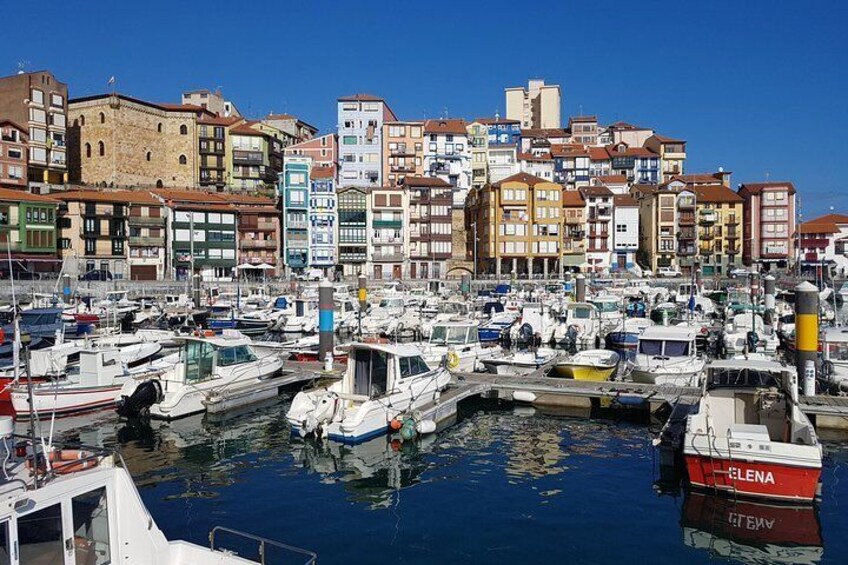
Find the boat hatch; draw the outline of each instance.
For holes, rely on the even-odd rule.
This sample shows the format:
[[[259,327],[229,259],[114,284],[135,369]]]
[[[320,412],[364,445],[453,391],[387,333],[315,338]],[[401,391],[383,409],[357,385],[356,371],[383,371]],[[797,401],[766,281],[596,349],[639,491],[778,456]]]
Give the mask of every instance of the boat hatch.
[[[643,339],[639,341],[639,349],[638,353],[653,356],[680,357],[690,356],[690,341],[659,340]]]
[[[354,387],[353,394],[365,396],[371,398],[378,397],[384,394],[388,387],[388,353],[369,349],[355,349],[353,353],[354,359]]]

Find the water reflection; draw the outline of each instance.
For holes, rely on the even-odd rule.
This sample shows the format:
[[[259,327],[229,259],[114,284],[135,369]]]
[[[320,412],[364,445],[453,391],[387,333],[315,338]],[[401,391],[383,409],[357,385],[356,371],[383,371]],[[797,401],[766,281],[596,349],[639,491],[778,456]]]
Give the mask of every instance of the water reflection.
[[[738,560],[742,562],[768,564],[781,563],[810,564],[817,563],[822,559],[824,550],[818,511],[815,506],[794,506],[735,500],[729,497],[696,492],[690,492],[685,498],[681,521],[684,542],[687,546],[709,552],[711,559],[715,557]]]

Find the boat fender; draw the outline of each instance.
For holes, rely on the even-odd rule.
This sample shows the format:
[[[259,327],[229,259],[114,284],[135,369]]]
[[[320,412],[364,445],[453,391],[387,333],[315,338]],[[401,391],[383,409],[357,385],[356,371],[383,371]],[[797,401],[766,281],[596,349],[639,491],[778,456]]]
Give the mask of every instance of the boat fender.
[[[401,438],[405,440],[411,440],[415,438],[417,434],[416,423],[415,418],[411,417],[406,417],[403,421],[400,431]]]
[[[636,406],[644,404],[647,401],[643,397],[638,395],[624,394],[619,395],[614,398],[619,404],[627,406]]]
[[[403,423],[400,418],[395,418],[390,421],[389,425],[391,430],[396,431],[400,430],[403,424]]]
[[[436,424],[434,420],[427,419],[418,422],[416,428],[417,432],[422,435],[430,434],[436,432]]]
[[[52,470],[55,474],[60,475],[70,474],[95,467],[99,464],[99,459],[92,453],[84,450],[66,449],[53,451],[48,453],[48,458]],[[39,459],[38,468],[41,473],[46,471],[43,459],[43,455],[39,455]],[[28,468],[32,468],[32,461],[27,459],[26,464]]]
[[[513,400],[517,402],[522,402],[533,403],[537,398],[536,394],[529,391],[514,391],[512,395]]]
[[[447,368],[450,370],[455,370],[459,366],[460,360],[458,354],[454,351],[449,351],[447,354]]]

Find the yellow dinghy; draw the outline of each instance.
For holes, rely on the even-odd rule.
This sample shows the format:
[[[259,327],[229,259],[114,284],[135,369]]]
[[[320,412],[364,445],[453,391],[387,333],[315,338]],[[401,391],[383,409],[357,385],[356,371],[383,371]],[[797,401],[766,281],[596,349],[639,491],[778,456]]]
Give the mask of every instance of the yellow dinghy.
[[[589,381],[607,381],[616,373],[621,355],[613,351],[602,349],[593,349],[580,352],[557,363],[552,370],[551,376]]]

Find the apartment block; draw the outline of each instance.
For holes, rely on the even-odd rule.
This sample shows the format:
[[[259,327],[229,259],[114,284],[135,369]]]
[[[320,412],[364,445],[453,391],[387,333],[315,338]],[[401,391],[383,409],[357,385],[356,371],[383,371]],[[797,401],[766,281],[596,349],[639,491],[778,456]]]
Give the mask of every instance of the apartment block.
[[[423,176],[425,151],[424,146],[424,122],[408,121],[389,121],[383,123],[383,178],[387,186],[401,186],[407,176],[416,177]]]
[[[621,272],[633,269],[636,262],[636,253],[639,247],[639,203],[630,195],[613,193],[613,245],[610,270],[616,272]]]
[[[662,179],[661,182],[669,182],[673,176],[685,174],[684,167],[686,156],[686,144],[685,140],[676,139],[654,134],[644,142],[644,147],[650,150],[659,156]]]
[[[256,276],[262,275],[273,276],[279,272],[281,231],[280,226],[280,216],[275,200],[267,197],[233,193],[219,196],[222,201],[237,208],[238,265],[248,274],[253,271]],[[273,269],[258,270],[266,267],[273,267]]]
[[[229,130],[229,151],[232,158],[228,165],[227,173],[230,180],[228,184],[231,190],[256,193],[269,196],[276,192],[279,174],[283,171],[283,140],[285,136],[273,126],[254,120],[249,120],[240,123]]]
[[[562,195],[563,215],[562,244],[561,262],[563,271],[578,272],[588,265],[586,258],[586,203],[580,191],[574,190],[563,190]]]
[[[368,239],[368,262],[371,274],[374,279],[402,279],[408,276],[409,244],[409,193],[402,187],[382,187],[370,189],[368,193],[368,216],[369,220]]]
[[[737,192],[744,200],[743,237],[743,260],[746,265],[761,264],[766,271],[771,267],[785,268],[795,261],[796,207],[796,190],[792,182],[743,183]]]
[[[38,272],[57,272],[61,265],[56,261],[57,253],[56,221],[60,202],[50,197],[29,193],[18,189],[0,188],[0,246],[4,255],[8,254],[0,263],[0,273],[8,274],[10,266],[8,259],[12,260],[12,272],[16,274],[21,271]]]
[[[798,242],[800,250],[801,271],[806,274],[815,273],[821,277],[821,271],[832,272],[837,275],[844,276],[848,270],[848,215],[831,213],[803,222],[798,229]]]
[[[220,117],[203,113],[197,118],[198,144],[199,186],[205,189],[218,192],[223,192],[231,180],[228,174],[228,164],[232,159],[229,131],[243,120],[239,117]]]
[[[309,267],[323,270],[325,276],[329,277],[337,262],[338,222],[338,200],[336,192],[336,182],[333,168],[328,167],[313,166],[310,176],[309,213]]]
[[[741,224],[744,214],[742,197],[728,187],[721,184],[699,184],[692,187],[694,191],[697,207],[699,260],[702,273],[707,276],[725,274],[742,264],[742,231]]]
[[[466,197],[471,185],[471,149],[468,143],[468,134],[465,121],[461,119],[438,119],[436,120],[427,120],[424,125],[425,144],[424,165],[424,175],[436,178],[440,178],[454,187],[454,207],[459,208],[464,207]]]
[[[284,148],[284,159],[292,156],[307,157],[312,159],[313,167],[326,167],[331,169],[336,177],[338,177],[339,164],[338,157],[338,137],[336,133],[330,133],[301,142]]]
[[[368,255],[368,200],[367,189],[359,187],[339,187],[337,191],[338,213],[338,261],[345,276],[368,274],[365,269]]]
[[[282,206],[283,228],[283,262],[289,272],[301,272],[309,265],[309,221],[310,175],[313,167],[311,159],[307,157],[290,157],[285,160],[283,173],[281,177],[280,197]]]
[[[591,115],[586,116],[573,116],[569,118],[568,128],[571,133],[571,143],[586,145],[591,146],[597,145],[599,131],[598,120],[597,116]]]
[[[207,110],[212,114],[220,117],[229,118],[241,118],[242,116],[236,106],[230,101],[225,99],[220,89],[216,89],[214,92],[207,89],[199,89],[182,93],[182,104],[194,106]]]
[[[53,74],[48,71],[27,72],[0,78],[0,117],[10,120],[19,126],[26,129],[29,150],[27,178],[29,186],[33,192],[49,192],[52,185],[62,185],[68,182],[67,128],[68,124],[68,92],[67,85],[57,80]]]
[[[29,187],[27,183],[28,155],[28,131],[11,120],[0,119],[0,188],[25,190]]]
[[[530,79],[527,87],[511,87],[505,89],[506,118],[520,121],[523,128],[559,128],[561,124],[561,93],[559,85],[546,85],[543,79]]]
[[[283,133],[283,146],[287,147],[313,139],[318,132],[318,128],[290,114],[270,114],[263,119],[262,122],[272,126]]]
[[[472,122],[467,125],[468,141],[471,151],[471,181],[472,189],[479,189],[488,182],[490,182],[488,172],[488,126],[478,120]]]
[[[590,270],[594,272],[600,272],[611,269],[611,255],[613,248],[613,234],[611,226],[613,222],[614,195],[607,187],[597,185],[581,188],[580,192],[586,204],[586,261]]]
[[[383,187],[383,149],[382,135],[384,122],[395,122],[397,118],[383,98],[367,94],[356,94],[339,98],[337,102],[338,118],[339,160],[341,169],[339,180],[342,187],[352,186],[363,187]]]
[[[425,177],[407,177],[404,183],[404,190],[408,193],[409,205],[409,277],[415,279],[443,278],[447,272],[448,262],[453,257],[453,228],[452,215],[453,195],[452,186],[442,179]]]

